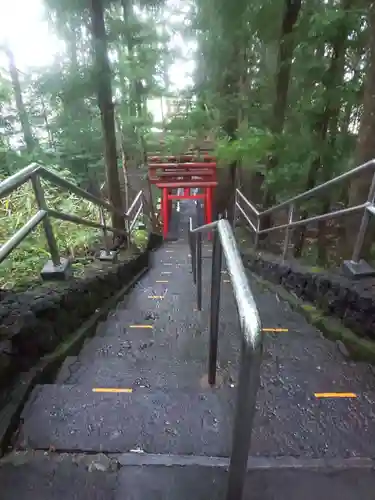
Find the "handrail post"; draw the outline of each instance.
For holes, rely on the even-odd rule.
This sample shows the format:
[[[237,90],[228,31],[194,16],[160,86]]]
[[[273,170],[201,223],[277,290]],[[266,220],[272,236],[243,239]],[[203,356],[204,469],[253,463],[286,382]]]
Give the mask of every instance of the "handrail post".
[[[237,393],[236,410],[233,431],[232,446],[226,500],[241,500],[246,479],[248,455],[251,443],[251,437],[256,406],[256,398],[259,385],[262,344],[254,349],[253,346],[248,344],[243,339],[241,354],[238,389]]]
[[[210,385],[215,385],[216,379],[217,352],[218,346],[218,338],[219,316],[221,284],[222,252],[219,234],[215,229],[213,239],[212,264],[211,287],[210,321],[209,359],[208,374],[208,381]]]
[[[292,202],[289,207],[288,216],[288,225],[285,231],[285,235],[283,248],[282,261],[284,262],[287,256],[289,247],[291,231],[290,228],[290,224],[292,224],[294,215],[294,205]]]
[[[257,219],[257,226],[255,236],[254,247],[254,251],[256,251],[258,247],[259,243],[259,239],[260,221],[260,217],[258,214]]]
[[[104,225],[103,226],[102,230],[105,249],[106,253],[109,254],[109,251],[107,238],[108,232],[107,234],[105,215],[104,217],[103,209],[100,205],[99,208],[99,216],[100,224]]]
[[[237,207],[237,189],[236,187],[234,194],[233,214],[233,229],[235,230],[236,225]]]
[[[106,222],[104,213],[103,209],[100,205],[99,208],[99,213],[100,223],[103,227],[102,228],[104,244],[104,250],[100,252],[99,256],[99,260],[104,261],[113,262],[117,260],[117,253],[116,251],[112,251],[109,249],[108,240],[108,234],[106,226]]]
[[[364,241],[370,217],[369,211],[365,208],[362,218],[359,230],[356,239],[351,259],[351,262],[358,264],[360,259],[362,248]],[[375,190],[375,175],[374,173],[368,195],[368,200],[371,204],[374,202]]]
[[[194,234],[191,234],[192,238],[191,257],[192,261],[193,281],[195,285],[197,282],[197,271],[196,254],[196,250],[195,252],[196,246],[196,235]]]
[[[125,221],[125,230],[127,234],[127,240],[129,247],[131,244],[131,235],[130,222],[130,218],[126,218]]]
[[[45,199],[43,188],[37,173],[31,179],[32,184],[36,199],[39,210],[45,210],[47,213],[46,217],[43,220],[43,224],[46,238],[52,262],[54,267],[58,267],[61,266],[61,262],[58,247],[57,242],[55,238],[52,225],[50,219],[48,215],[48,208]]]
[[[196,241],[195,239],[196,247],[196,271],[197,291],[197,308],[200,312],[202,309],[202,235],[199,231],[196,235]]]
[[[193,278],[194,284],[196,284],[196,253],[195,248],[196,250],[195,239],[195,234],[191,232],[192,226],[192,221],[191,217],[189,221],[188,234],[188,238],[190,253],[191,259],[191,263]]]

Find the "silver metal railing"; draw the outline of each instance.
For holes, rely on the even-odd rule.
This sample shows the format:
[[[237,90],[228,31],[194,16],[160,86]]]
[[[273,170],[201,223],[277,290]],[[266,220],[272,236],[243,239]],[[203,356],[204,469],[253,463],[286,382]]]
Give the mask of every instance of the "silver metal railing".
[[[212,223],[193,228],[190,218],[189,229],[189,238],[193,276],[197,286],[197,296],[198,310],[202,308],[202,232],[213,231],[212,272],[211,281],[210,328],[208,378],[210,385],[215,385],[217,358],[219,317],[220,305],[220,293],[222,258],[222,253],[224,255],[232,284],[240,321],[241,334],[241,353],[237,397],[227,491],[226,500],[241,500],[247,471],[247,463],[250,446],[257,392],[259,385],[260,368],[262,352],[262,337],[260,320],[255,302],[248,281],[242,261],[230,223],[225,219],[221,219]]]
[[[144,217],[144,209],[145,203],[144,194],[141,189],[137,194],[129,208],[126,213],[127,221],[127,228],[130,239],[132,231],[135,229],[138,220]]]
[[[50,273],[63,272],[67,264],[66,259],[61,259],[50,218],[54,218],[102,230],[105,237],[108,230],[114,234],[127,237],[132,230],[143,209],[143,192],[139,193],[126,214],[118,210],[109,203],[89,193],[42,166],[34,163],[9,177],[0,183],[0,198],[6,197],[22,185],[31,181],[39,210],[32,218],[0,247],[0,263],[5,260],[8,256],[28,235],[39,223],[43,223],[46,238],[51,258],[49,269]],[[95,204],[99,210],[99,222],[51,209],[47,207],[41,180],[42,178],[61,188]],[[119,230],[106,224],[104,210],[122,217],[128,230]],[[140,207],[136,205],[141,200]],[[47,270],[44,275],[48,274]]]
[[[284,261],[287,256],[289,246],[291,231],[294,227],[306,225],[312,222],[340,217],[359,212],[363,212],[362,218],[353,249],[351,260],[345,263],[349,271],[353,274],[369,273],[371,269],[367,264],[360,260],[362,248],[370,218],[370,216],[375,214],[375,172],[374,172],[368,194],[367,201],[361,204],[302,219],[296,220],[295,215],[295,208],[297,203],[308,199],[342,182],[357,176],[365,171],[375,171],[375,159],[373,159],[320,185],[293,197],[277,205],[262,211],[258,211],[254,205],[237,189],[236,194],[235,207],[245,219],[255,234],[255,249],[257,248],[260,234],[266,234],[278,230],[285,230],[285,233],[282,257]],[[288,208],[288,223],[272,226],[267,228],[261,229],[261,220],[263,216],[272,214],[284,208]],[[254,224],[244,206],[244,205],[249,209],[251,214],[255,217],[256,223]]]

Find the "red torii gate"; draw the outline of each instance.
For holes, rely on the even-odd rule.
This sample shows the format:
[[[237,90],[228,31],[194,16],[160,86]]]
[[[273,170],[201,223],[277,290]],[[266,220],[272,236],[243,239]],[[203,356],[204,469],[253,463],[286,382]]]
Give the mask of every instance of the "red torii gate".
[[[212,222],[213,206],[213,195],[214,189],[217,185],[216,164],[216,159],[212,156],[206,155],[199,161],[194,161],[196,156],[186,154],[178,156],[153,156],[149,157],[148,172],[150,183],[155,184],[158,188],[162,190],[161,205],[161,214],[163,225],[163,237],[166,238],[169,230],[169,223],[171,215],[172,200],[183,199],[202,199],[204,204],[205,222],[208,223]],[[191,189],[199,188],[204,191],[200,194],[192,194]],[[178,194],[178,188],[184,188],[184,194]]]

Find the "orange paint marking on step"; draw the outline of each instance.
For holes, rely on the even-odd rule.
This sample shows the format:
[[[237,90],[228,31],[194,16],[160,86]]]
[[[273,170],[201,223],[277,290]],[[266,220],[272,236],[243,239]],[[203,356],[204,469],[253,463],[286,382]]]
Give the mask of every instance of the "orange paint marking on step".
[[[314,393],[315,397],[320,398],[355,398],[358,396],[354,393],[349,392],[345,393],[343,392],[341,393]]]
[[[99,393],[132,393],[133,391],[133,389],[129,388],[94,388],[93,387],[92,392]]]
[[[288,329],[282,328],[263,328],[262,331],[265,332],[288,332]]]
[[[151,329],[154,327],[151,325],[144,324],[146,325],[130,325],[129,328],[138,329],[144,329],[142,328]]]

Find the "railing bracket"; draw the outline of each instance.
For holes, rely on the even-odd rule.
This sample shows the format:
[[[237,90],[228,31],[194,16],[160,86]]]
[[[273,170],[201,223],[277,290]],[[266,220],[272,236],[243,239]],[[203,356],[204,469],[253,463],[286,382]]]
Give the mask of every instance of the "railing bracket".
[[[110,262],[115,263],[118,259],[118,252],[116,251],[111,251],[101,250],[99,256],[99,260],[102,261]]]
[[[372,267],[365,261],[361,259],[359,262],[356,262],[349,260],[343,262],[342,267],[345,275],[355,279],[375,276],[375,269]]]
[[[68,278],[72,275],[71,261],[69,259],[61,258],[60,261],[60,265],[54,265],[52,260],[47,261],[41,272],[41,276],[44,281],[62,281]]]

